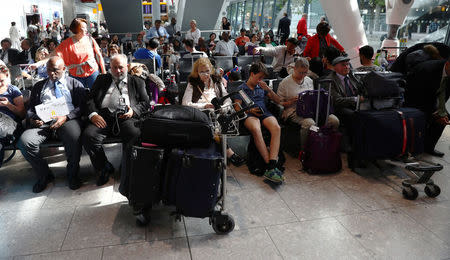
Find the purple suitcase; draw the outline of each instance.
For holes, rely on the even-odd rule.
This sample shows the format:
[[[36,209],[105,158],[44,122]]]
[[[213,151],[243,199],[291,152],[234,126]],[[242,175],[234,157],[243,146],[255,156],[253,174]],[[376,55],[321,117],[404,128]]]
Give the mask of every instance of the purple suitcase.
[[[337,172],[341,170],[342,166],[340,151],[340,143],[342,138],[342,134],[330,128],[323,126],[316,131],[310,130],[308,139],[301,159],[304,170],[314,174],[324,174]],[[325,113],[325,118],[327,118],[330,113],[330,96],[327,94]],[[320,111],[321,99],[321,95],[316,95],[316,111]],[[331,85],[330,80],[325,80],[318,83],[328,83],[330,89]],[[319,119],[319,113],[316,113],[315,118],[317,123]]]
[[[319,90],[307,90],[299,93],[296,107],[296,112],[299,117],[304,118],[315,118],[317,109],[317,103]],[[323,123],[326,117],[329,92],[323,89],[320,90],[319,113],[319,123]],[[331,105],[329,113],[333,113]]]

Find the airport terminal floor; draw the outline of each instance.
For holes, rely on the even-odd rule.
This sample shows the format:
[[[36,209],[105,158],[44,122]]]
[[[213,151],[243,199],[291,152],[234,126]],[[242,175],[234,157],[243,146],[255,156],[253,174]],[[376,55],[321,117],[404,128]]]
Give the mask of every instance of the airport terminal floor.
[[[63,151],[53,150],[48,151],[50,166],[56,177],[56,182],[40,194],[31,193],[31,188],[35,180],[30,166],[20,154],[0,169],[0,259],[336,259],[450,259],[450,177],[447,170],[450,166],[450,128],[446,128],[436,148],[447,153],[444,158],[428,157],[433,161],[443,164],[445,170],[434,174],[433,179],[442,189],[441,195],[434,199],[427,197],[420,188],[418,200],[410,201],[401,197],[401,169],[382,165],[382,171],[372,165],[365,169],[357,169],[357,173],[350,171],[344,159],[343,171],[332,175],[310,175],[300,170],[300,161],[287,155],[286,170],[286,184],[273,187],[260,178],[249,173],[246,166],[229,167],[227,205],[236,222],[235,230],[227,235],[216,235],[208,223],[208,219],[182,218],[182,222],[176,222],[170,214],[174,208],[162,206],[155,207],[151,214],[152,219],[149,227],[137,227],[126,198],[118,192],[118,181],[111,179],[107,185],[97,188],[88,156],[83,154],[81,165],[81,177],[84,183],[80,190],[72,191],[66,187],[65,168],[65,159]],[[106,148],[107,155],[117,169],[120,161],[121,150],[119,145],[111,145]]]

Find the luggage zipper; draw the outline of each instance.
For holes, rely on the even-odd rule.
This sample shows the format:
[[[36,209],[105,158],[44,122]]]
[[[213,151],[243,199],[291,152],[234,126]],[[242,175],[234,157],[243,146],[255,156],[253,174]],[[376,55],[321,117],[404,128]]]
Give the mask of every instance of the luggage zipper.
[[[406,121],[405,119],[402,111],[397,111],[399,114],[402,121],[403,133],[403,138],[402,153],[399,155],[402,156],[405,154],[407,146],[407,130]]]

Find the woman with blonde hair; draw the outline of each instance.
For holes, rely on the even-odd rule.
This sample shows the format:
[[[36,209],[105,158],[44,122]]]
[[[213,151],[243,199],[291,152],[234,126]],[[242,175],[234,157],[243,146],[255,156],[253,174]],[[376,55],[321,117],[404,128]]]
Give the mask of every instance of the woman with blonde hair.
[[[200,58],[195,62],[191,73],[188,78],[188,84],[182,100],[182,105],[191,106],[203,110],[213,110],[214,106],[212,105],[211,100],[216,97],[222,97],[228,94],[222,83],[221,77],[215,74],[214,68],[208,58]],[[245,160],[228,148],[227,151],[227,157],[234,165],[238,167],[245,163]],[[226,113],[231,107],[231,99],[227,98],[224,102],[222,109],[222,113]]]
[[[191,20],[190,25],[191,29],[187,31],[185,39],[191,39],[194,41],[194,45],[197,45],[198,43],[199,38],[201,37],[201,33],[199,29],[197,28],[197,24],[196,20]]]

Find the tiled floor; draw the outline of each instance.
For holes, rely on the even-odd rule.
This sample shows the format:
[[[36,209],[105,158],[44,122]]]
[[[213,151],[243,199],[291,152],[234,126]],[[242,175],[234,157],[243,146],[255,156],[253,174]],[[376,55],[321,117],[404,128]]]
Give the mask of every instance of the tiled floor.
[[[138,227],[125,198],[117,192],[118,182],[113,180],[103,187],[96,187],[88,158],[83,154],[81,172],[84,183],[82,188],[76,191],[69,190],[66,186],[64,172],[65,158],[59,150],[48,151],[51,167],[57,178],[43,193],[33,194],[31,190],[34,180],[30,167],[19,154],[0,170],[0,259],[265,259],[450,259],[450,177],[448,173],[450,166],[450,129],[446,129],[437,149],[447,152],[443,159],[429,158],[445,165],[445,169],[434,176],[434,180],[442,188],[442,194],[436,199],[427,198],[421,189],[417,201],[404,200],[400,193],[401,178],[394,174],[401,171],[397,168],[386,168],[382,171],[373,166],[355,173],[348,170],[344,159],[344,168],[341,173],[330,175],[310,175],[300,171],[300,163],[295,159],[288,157],[286,164],[286,183],[278,188],[267,184],[262,178],[249,174],[245,166],[237,168],[231,166],[228,172],[228,212],[233,215],[236,222],[235,230],[227,236],[216,235],[206,219],[184,218],[178,223],[170,215],[172,208],[157,205],[152,212],[152,223],[147,227]],[[117,168],[120,160],[120,146],[110,146],[106,149],[109,158]]]

